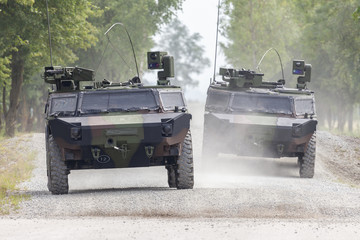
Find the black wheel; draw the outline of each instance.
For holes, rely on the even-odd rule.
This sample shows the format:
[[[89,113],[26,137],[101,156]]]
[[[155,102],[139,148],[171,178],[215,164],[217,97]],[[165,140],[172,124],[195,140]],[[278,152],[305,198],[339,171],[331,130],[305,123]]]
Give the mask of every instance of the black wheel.
[[[65,163],[62,159],[60,149],[54,140],[54,138],[50,135],[48,139],[47,154],[47,163],[48,183],[48,187],[49,191],[53,194],[67,194],[69,189],[68,182],[68,177],[69,171]]]
[[[194,184],[194,172],[193,161],[192,140],[190,130],[189,130],[182,144],[182,147],[181,154],[178,158],[176,164],[176,168],[175,175],[176,185],[177,189],[192,189]]]
[[[170,166],[166,166],[167,171],[168,175],[168,184],[170,188],[176,188],[176,181],[175,170],[175,166],[169,165]]]
[[[299,157],[300,171],[299,171],[301,179],[302,178],[313,178],[314,174],[315,163],[316,153],[316,133],[314,133],[311,138],[309,142],[303,157]]]

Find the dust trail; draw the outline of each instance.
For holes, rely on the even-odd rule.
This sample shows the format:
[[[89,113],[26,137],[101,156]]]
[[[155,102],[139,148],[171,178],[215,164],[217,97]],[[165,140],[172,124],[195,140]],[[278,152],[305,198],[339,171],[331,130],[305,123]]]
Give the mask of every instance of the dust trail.
[[[276,159],[252,157],[244,157],[231,154],[222,154],[206,156],[202,154],[203,135],[204,113],[205,104],[200,102],[189,102],[189,111],[193,116],[191,124],[191,128],[193,140],[194,161],[195,167],[196,186],[201,187],[228,187],[239,181],[243,181],[244,177],[254,177],[258,176],[267,177],[279,177],[294,178],[298,177],[298,168],[296,162],[297,158],[286,158]],[[232,141],[239,141],[238,136],[232,136]]]

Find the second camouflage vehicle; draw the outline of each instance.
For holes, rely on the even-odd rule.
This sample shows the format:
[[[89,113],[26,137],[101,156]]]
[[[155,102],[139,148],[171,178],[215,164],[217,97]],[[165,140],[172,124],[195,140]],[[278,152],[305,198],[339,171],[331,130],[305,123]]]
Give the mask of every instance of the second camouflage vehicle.
[[[263,82],[263,75],[250,70],[220,69],[223,81],[219,82],[213,82],[208,89],[205,109],[204,124],[203,157],[205,162],[219,153],[230,153],[245,156],[253,156],[277,158],[282,157],[297,157],[301,178],[312,178],[314,174],[316,143],[316,128],[317,122],[316,117],[314,93],[306,88],[306,83],[311,81],[311,65],[297,59],[293,63],[293,74],[299,75],[297,88],[284,88],[285,80],[280,80],[276,82]],[[222,159],[217,159],[215,163],[220,163]]]
[[[81,68],[59,67],[46,67],[44,76],[45,82],[56,85],[56,90],[49,93],[46,108],[46,141],[48,188],[53,194],[67,194],[69,189],[68,176],[71,170],[161,166],[165,166],[168,173],[168,183],[170,187],[181,189],[189,189],[193,187],[194,181],[192,143],[190,128],[191,114],[188,113],[181,88],[169,85],[169,78],[174,76],[173,57],[168,56],[166,52],[148,52],[148,69],[164,69],[158,73],[158,86],[143,86],[138,76],[124,83],[96,82],[91,86],[80,89],[80,81],[94,81],[94,71]]]

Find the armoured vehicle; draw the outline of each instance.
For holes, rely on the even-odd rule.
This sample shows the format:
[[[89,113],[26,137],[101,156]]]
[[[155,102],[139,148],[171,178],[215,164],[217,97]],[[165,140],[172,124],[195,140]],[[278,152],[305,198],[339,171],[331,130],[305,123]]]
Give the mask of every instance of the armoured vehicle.
[[[148,69],[164,69],[158,72],[158,83],[154,86],[144,86],[137,77],[124,83],[112,83],[108,81],[94,82],[94,71],[78,67],[45,67],[44,80],[48,83],[56,85],[56,90],[49,92],[45,110],[46,116],[46,140],[48,188],[52,194],[67,194],[69,189],[68,180],[68,174],[73,170],[161,166],[165,166],[167,170],[169,187],[181,189],[191,189],[194,183],[193,172],[193,165],[192,142],[190,130],[190,121],[192,117],[188,112],[181,88],[169,84],[169,78],[174,77],[173,57],[164,52],[148,52]],[[81,87],[83,81],[93,82],[89,86]]]
[[[306,88],[306,83],[311,81],[311,65],[301,60],[293,60],[293,74],[299,75],[296,88],[286,88],[283,78],[277,82],[263,82],[263,75],[249,70],[240,70],[220,68],[220,73],[223,81],[214,81],[208,88],[204,119],[203,150],[203,161],[209,161],[210,156],[215,156],[219,153],[230,153],[245,156],[279,158],[284,157],[297,157],[301,178],[312,178],[314,174],[316,139],[316,128],[317,122],[316,118],[314,93]]]

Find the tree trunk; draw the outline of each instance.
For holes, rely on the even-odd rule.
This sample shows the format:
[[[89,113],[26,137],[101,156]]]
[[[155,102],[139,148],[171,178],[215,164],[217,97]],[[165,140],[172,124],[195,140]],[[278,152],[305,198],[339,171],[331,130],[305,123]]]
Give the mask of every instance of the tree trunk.
[[[10,66],[11,68],[11,81],[10,100],[9,109],[6,115],[6,135],[12,137],[15,135],[15,131],[17,115],[17,110],[19,103],[19,98],[21,87],[23,83],[23,78],[24,68],[25,62],[21,55],[21,51],[19,48],[19,51],[13,51],[12,54],[12,62]]]
[[[343,106],[338,108],[338,129],[340,132],[344,132],[344,130],[346,122],[346,113],[345,106]]]
[[[3,88],[2,102],[3,114],[5,120],[7,114],[6,103],[6,84],[5,82]]]
[[[22,98],[20,104],[20,108],[18,112],[21,116],[21,120],[20,118],[18,122],[22,124],[21,125],[20,127],[22,132],[26,131],[28,119],[29,119],[30,115],[28,107],[28,103],[26,98],[26,94],[22,93],[24,92],[22,90],[21,97]]]
[[[351,133],[353,130],[353,116],[354,108],[352,103],[349,107],[349,111],[348,122],[348,129]]]
[[[2,129],[2,111],[0,107],[0,132]]]

